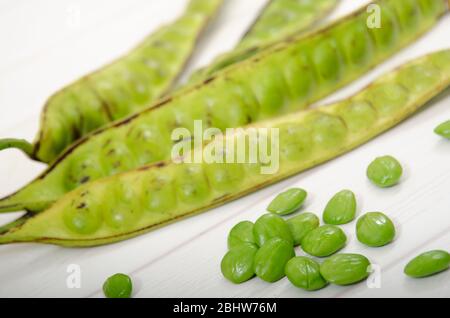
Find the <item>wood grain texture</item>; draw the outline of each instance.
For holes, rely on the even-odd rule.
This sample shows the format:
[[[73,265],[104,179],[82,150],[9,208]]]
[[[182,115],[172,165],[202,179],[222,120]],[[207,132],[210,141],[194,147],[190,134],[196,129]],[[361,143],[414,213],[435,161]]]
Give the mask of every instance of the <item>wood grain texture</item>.
[[[126,242],[92,249],[69,249],[31,244],[0,246],[0,297],[102,297],[101,289],[104,279],[117,272],[130,273],[135,282],[136,297],[450,297],[449,272],[424,280],[412,280],[402,275],[403,267],[414,255],[430,249],[450,249],[450,231],[450,143],[433,134],[436,125],[450,118],[450,95],[448,91],[414,117],[368,144],[338,159],[222,207]],[[56,89],[124,52],[152,29],[176,16],[183,7],[184,0],[159,1],[155,0],[71,0],[43,0],[47,5],[27,1],[2,0],[0,8],[0,36],[7,39],[4,50],[0,50],[0,138],[10,135],[31,139],[36,131],[42,102]],[[238,287],[228,283],[220,273],[220,261],[226,250],[226,237],[230,228],[241,220],[257,220],[274,196],[292,185],[307,189],[310,195],[304,209],[320,215],[330,197],[345,187],[354,190],[358,199],[358,213],[380,211],[390,216],[399,228],[397,240],[389,246],[378,249],[366,248],[356,241],[354,223],[344,227],[350,239],[345,252],[363,253],[382,268],[381,289],[369,288],[365,283],[345,288],[332,286],[315,293],[307,293],[293,287],[286,279],[271,285],[256,279]],[[223,13],[201,47],[202,51],[191,65],[190,69],[206,64],[215,54],[230,49],[253,19],[249,12],[256,12],[265,4],[264,0],[228,0]],[[383,73],[417,56],[449,46],[450,17],[446,17],[432,32],[354,84],[328,98],[327,102],[343,98],[355,92]],[[8,194],[36,176],[42,169],[42,165],[30,162],[16,151],[5,151],[0,156],[0,195]],[[387,154],[397,157],[405,166],[405,175],[400,186],[387,190],[377,189],[365,178],[365,169],[374,157]],[[81,265],[82,289],[67,289],[67,267],[71,264]],[[75,4],[81,8],[81,25],[78,31],[66,26],[66,8]],[[344,1],[333,16],[337,17],[368,1]],[[32,14],[41,7],[53,8],[36,19]],[[12,219],[13,215],[0,216],[2,222]]]

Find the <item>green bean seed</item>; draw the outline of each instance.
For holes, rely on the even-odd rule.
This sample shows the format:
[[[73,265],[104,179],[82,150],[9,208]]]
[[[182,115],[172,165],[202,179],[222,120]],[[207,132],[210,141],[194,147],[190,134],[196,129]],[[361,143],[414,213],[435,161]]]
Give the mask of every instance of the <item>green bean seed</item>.
[[[409,262],[405,268],[404,272],[407,275],[414,278],[422,278],[434,275],[438,273],[442,272],[446,270],[450,267],[450,255],[448,252],[440,250],[434,250],[422,254],[418,256]]]
[[[435,129],[435,133],[447,139],[450,139],[450,120],[441,124]]]
[[[291,233],[289,227],[284,219],[274,214],[266,214],[259,218],[255,223],[253,231],[255,240],[258,246],[262,247],[266,242],[273,238],[280,238],[284,240],[293,245],[293,238]]]
[[[74,201],[74,206],[76,206],[76,209],[68,209],[63,215],[63,221],[65,225],[68,229],[74,233],[87,234],[95,233],[101,225],[102,219],[100,215],[96,211],[101,208],[95,202],[91,202],[91,200],[81,200],[79,201]]]
[[[306,199],[307,195],[306,191],[302,189],[294,188],[280,194],[271,202],[267,210],[270,212],[280,215],[286,215],[291,214],[297,211],[302,205]]]
[[[130,298],[132,294],[132,281],[130,277],[124,274],[115,274],[107,279],[104,284],[103,289],[104,295],[108,298]]]
[[[354,284],[366,279],[370,273],[370,261],[364,256],[357,254],[337,254],[324,261],[320,267],[320,271],[323,277],[330,283],[343,286]]]
[[[328,283],[322,276],[320,272],[320,265],[315,261],[309,258],[305,257],[295,257],[286,264],[285,273],[290,282],[295,286],[303,289],[309,291],[315,291],[324,288]]]
[[[353,192],[349,190],[343,190],[335,195],[329,202],[326,207],[324,211],[323,218],[325,223],[335,225],[341,225],[349,223],[355,219],[356,213],[356,200],[355,196]]]
[[[306,235],[313,230],[319,227],[320,223],[319,218],[315,215],[311,213],[303,213],[286,221],[289,227],[294,240],[294,245],[299,246]]]
[[[370,180],[376,185],[382,188],[392,187],[398,183],[403,173],[403,169],[401,165],[394,157],[390,156],[384,156],[376,159],[370,164],[367,171],[367,175]]]
[[[362,243],[371,247],[379,247],[384,246],[390,243],[394,240],[396,234],[396,230],[394,225],[392,221],[384,214],[379,212],[372,212],[364,215],[358,220],[356,227],[356,231],[358,240]]]
[[[228,251],[228,252],[224,257],[221,263],[221,270],[223,275],[230,281],[236,284],[240,284],[249,280],[255,276],[254,268],[254,264],[255,256],[258,250],[257,246],[253,244],[247,243],[243,243],[233,248]]]
[[[230,232],[228,238],[228,245],[229,249],[231,249],[236,247],[242,244],[248,243],[255,244],[255,241],[253,231],[254,225],[252,222],[248,221],[243,221],[234,226]]]
[[[273,238],[265,243],[256,253],[254,265],[255,272],[258,277],[268,282],[275,282],[281,279],[285,276],[285,267],[288,261],[294,257],[295,257],[294,249],[291,243],[279,238]]]
[[[332,225],[324,225],[308,233],[303,240],[301,244],[302,247],[305,252],[313,256],[320,257],[326,257],[331,255],[342,249],[345,245],[347,241],[347,238],[345,234],[339,227]]]

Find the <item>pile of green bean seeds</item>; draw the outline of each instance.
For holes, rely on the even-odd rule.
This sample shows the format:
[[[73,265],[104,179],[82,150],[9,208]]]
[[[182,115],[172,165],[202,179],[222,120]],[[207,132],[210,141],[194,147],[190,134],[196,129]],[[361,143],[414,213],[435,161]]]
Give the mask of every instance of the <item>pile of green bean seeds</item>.
[[[263,215],[254,223],[247,221],[240,222],[232,228],[228,236],[228,250],[221,263],[221,271],[225,278],[236,284],[244,283],[256,276],[266,282],[273,283],[280,280],[286,276],[293,285],[307,291],[321,290],[329,284],[344,286],[355,284],[368,278],[372,271],[371,262],[365,255],[345,253],[339,253],[347,244],[347,234],[338,226],[350,223],[355,220],[357,213],[357,202],[355,194],[349,190],[344,190],[336,194],[328,203],[323,212],[324,225],[320,225],[320,218],[313,213],[305,212],[286,220],[282,217],[299,211],[307,198],[307,193],[304,189],[294,188],[278,195],[270,204],[267,209],[270,213]],[[382,212],[371,212],[363,215],[356,221],[356,237],[361,244],[371,248],[383,247],[393,242],[396,238],[396,228],[392,220]],[[431,276],[446,270],[450,267],[450,253],[440,250],[434,250],[419,255],[406,265],[404,273],[412,278],[421,278]],[[389,188],[398,184],[402,176],[403,169],[400,163],[392,156],[384,156],[374,160],[367,169],[367,176],[372,183],[381,188]],[[436,133],[450,139],[450,121],[441,125],[436,129]],[[299,246],[308,256],[296,256],[295,247]]]

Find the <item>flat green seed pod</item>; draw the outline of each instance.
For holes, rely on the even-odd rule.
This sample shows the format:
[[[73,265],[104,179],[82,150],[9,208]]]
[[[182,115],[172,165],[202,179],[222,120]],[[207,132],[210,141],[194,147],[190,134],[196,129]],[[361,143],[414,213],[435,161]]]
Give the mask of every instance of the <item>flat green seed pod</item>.
[[[321,21],[339,2],[335,0],[318,0],[314,1],[304,0],[270,0],[267,5],[262,11],[258,18],[245,34],[235,49],[216,58],[210,65],[195,72],[191,77],[188,84],[193,85],[237,63],[248,59],[288,38],[296,36],[301,36],[321,22]]]
[[[266,164],[257,159],[256,163],[224,164],[202,162],[191,171],[192,163],[165,161],[83,184],[69,193],[65,194],[45,183],[52,179],[41,178],[34,189],[29,189],[1,202],[0,210],[8,210],[24,205],[33,209],[42,209],[45,203],[52,206],[40,214],[33,214],[9,227],[0,236],[0,243],[25,242],[51,243],[66,246],[94,246],[112,243],[131,238],[176,221],[202,212],[236,199],[334,158],[365,143],[408,117],[449,86],[450,74],[443,72],[439,84],[432,82],[418,93],[411,90],[409,99],[400,107],[388,115],[377,113],[377,117],[363,130],[356,132],[350,130],[345,118],[340,115],[343,104],[348,104],[355,100],[362,101],[381,83],[385,85],[398,81],[402,73],[419,64],[425,65],[436,56],[432,54],[415,60],[392,72],[381,77],[358,94],[345,101],[311,110],[300,112],[250,126],[236,134],[223,136],[226,142],[221,138],[211,142],[222,154],[226,153],[225,144],[231,141],[237,142],[250,136],[254,127],[275,128],[294,126],[304,127],[311,133],[305,135],[312,144],[308,149],[309,155],[297,160],[280,160],[279,169],[271,174],[263,174],[261,168]],[[304,250],[313,255],[326,256],[335,252],[345,245],[345,233],[329,225],[309,232],[301,243]],[[267,240],[276,237],[284,237],[293,247],[294,241],[290,226],[280,217],[272,214],[256,223],[254,229],[256,242],[263,245]],[[327,132],[335,134],[334,124],[329,130],[324,124],[331,117],[330,123],[342,123],[347,130],[339,136],[328,136]],[[60,167],[47,177],[56,178],[68,172]],[[304,144],[290,142],[280,145],[280,149]],[[186,184],[181,177],[186,174],[196,182]],[[201,155],[202,149],[196,148],[193,155]],[[327,140],[335,140],[336,144],[331,148]],[[202,186],[205,182],[205,177],[209,188]],[[321,246],[315,237],[324,242]],[[65,183],[65,177],[58,180]]]
[[[163,26],[143,40],[141,44],[126,55],[98,70],[86,76],[57,92],[48,99],[41,117],[40,129],[35,142],[31,146],[33,151],[29,151],[22,145],[11,145],[7,146],[22,149],[30,158],[47,163],[51,163],[58,158],[63,151],[77,140],[114,121],[122,119],[150,106],[160,98],[169,92],[190,58],[198,40],[206,26],[222,4],[223,0],[190,0],[184,14],[171,24]]]
[[[367,11],[363,8],[306,37],[294,37],[279,44],[214,76],[200,85],[174,95],[163,100],[136,115],[100,130],[70,147],[37,179],[15,194],[0,202],[0,211],[13,211],[25,209],[36,213],[49,206],[63,194],[74,190],[86,180],[91,181],[158,162],[170,160],[174,143],[190,143],[189,137],[174,141],[171,137],[176,128],[185,128],[192,135],[195,119],[203,120],[203,129],[212,127],[213,123],[221,127],[245,124],[256,125],[266,120],[301,110],[357,78],[432,27],[444,11],[437,12],[433,15],[421,15],[420,29],[416,32],[402,31],[402,40],[396,42],[388,50],[378,45],[372,36],[373,57],[357,67],[348,62],[336,30],[348,25],[366,25]],[[340,104],[343,110],[344,104],[355,112],[345,117],[342,112],[326,111],[307,113],[307,119],[302,120],[302,125],[287,121],[280,126],[282,143],[284,138],[289,141],[281,145],[280,160],[284,163],[293,163],[297,160],[309,160],[320,152],[341,151],[340,145],[349,142],[351,134],[363,131],[365,117],[375,125],[381,120],[402,112],[403,105],[416,102],[412,98],[421,93],[409,91],[417,88],[404,86],[399,79],[384,79],[374,83],[372,87],[356,97]],[[309,87],[304,87],[305,95],[300,96],[294,93],[294,86],[301,84],[292,73],[288,76],[285,66],[289,61],[300,61],[302,66],[308,65],[306,77],[314,79]],[[235,183],[228,184],[227,190],[231,191],[243,182],[238,177],[244,173],[245,167],[213,168],[205,167],[207,177],[217,174],[212,183],[230,180],[228,169],[234,171]],[[343,60],[339,67],[339,81],[335,82],[324,78],[329,70],[320,71],[313,61],[318,51],[320,57]],[[441,52],[430,57],[422,66],[433,65],[442,77],[446,72],[447,55]],[[83,167],[77,166],[80,161],[92,162],[93,166],[99,164],[99,169],[88,168],[79,179],[77,175]],[[421,85],[425,91],[429,86],[440,87],[442,80],[429,82],[425,79]],[[380,1],[380,6],[388,11],[394,11],[385,1]],[[7,145],[15,144],[25,149],[29,148],[23,142],[13,143],[9,140]],[[329,43],[333,49],[322,51],[323,43]],[[142,136],[137,126],[147,130]],[[303,72],[298,72],[298,78],[302,77]],[[140,145],[141,140],[150,142]],[[5,146],[0,141],[0,149]],[[74,113],[74,118],[81,119]]]

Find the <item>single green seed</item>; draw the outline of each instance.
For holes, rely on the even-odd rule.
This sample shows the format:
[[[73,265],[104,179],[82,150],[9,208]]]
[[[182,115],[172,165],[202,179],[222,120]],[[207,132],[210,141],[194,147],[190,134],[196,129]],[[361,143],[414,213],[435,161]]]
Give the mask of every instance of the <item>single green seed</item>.
[[[450,120],[441,124],[435,129],[435,133],[447,139],[450,139]]]
[[[124,274],[115,274],[106,280],[103,286],[104,295],[108,298],[130,298],[132,294],[132,281],[130,277]]]
[[[339,145],[343,143],[346,138],[348,134],[348,130],[343,119],[336,115],[332,114],[327,114],[323,112],[317,112],[319,113],[312,114],[309,119],[311,123],[313,141],[314,145],[320,148],[325,149],[328,151],[335,148]]]
[[[269,282],[275,282],[281,279],[285,276],[285,267],[288,261],[295,257],[294,249],[291,243],[279,238],[273,238],[265,243],[258,251],[255,256],[254,269],[257,276],[263,280]]]
[[[340,108],[339,113],[344,120],[350,131],[353,133],[364,131],[368,125],[372,125],[378,118],[377,112],[374,108],[370,102],[363,100],[350,100],[350,101],[343,103]]]
[[[248,221],[244,221],[237,224],[237,225],[233,227],[228,236],[228,249],[232,249],[242,244],[249,243],[255,244],[255,242],[253,232],[254,225],[252,222]]]
[[[291,214],[297,211],[302,205],[306,199],[307,193],[304,189],[294,188],[280,194],[271,202],[267,210],[270,212],[280,215],[286,215]]]
[[[305,257],[295,257],[286,264],[285,273],[290,282],[295,286],[303,289],[309,291],[315,291],[324,288],[328,283],[323,277],[320,272],[320,265],[315,261],[309,258]]]
[[[364,215],[358,220],[356,227],[356,231],[358,240],[362,243],[368,246],[373,247],[379,247],[384,246],[390,243],[394,240],[396,233],[395,225],[393,223],[385,214],[378,212],[372,212]]]
[[[422,254],[418,256],[409,262],[405,268],[404,272],[407,275],[414,278],[422,278],[434,275],[438,273],[442,272],[446,270],[450,267],[450,255],[448,252],[440,250],[434,250]]]
[[[301,244],[304,251],[309,254],[313,256],[320,257],[326,257],[331,255],[342,249],[345,245],[347,241],[347,238],[345,234],[339,227],[332,225],[324,225],[308,233],[303,240]]]
[[[320,267],[320,271],[323,277],[330,283],[343,286],[354,284],[366,279],[370,273],[370,261],[365,256],[357,254],[337,254],[324,261]]]
[[[291,123],[291,124],[284,125],[278,126],[280,133],[280,139],[279,143],[280,147],[280,161],[296,162],[299,160],[303,160],[309,157],[313,152],[314,146],[312,140],[312,135],[310,130],[304,125],[299,125]]]
[[[306,235],[313,230],[319,227],[320,223],[319,218],[315,214],[311,213],[303,213],[299,215],[288,220],[287,221],[290,230],[293,237],[295,246],[299,246]]]
[[[258,250],[257,246],[253,244],[247,243],[243,243],[238,246],[233,248],[226,254],[222,260],[221,265],[221,270],[224,277],[235,284],[239,284],[245,282],[249,280],[255,276],[254,268],[254,264],[255,256]]]
[[[255,223],[253,231],[256,244],[261,247],[268,241],[273,238],[280,238],[288,242],[293,246],[293,238],[291,233],[289,227],[284,219],[274,214],[266,214],[259,218]]]
[[[328,203],[324,211],[323,219],[326,224],[341,225],[349,223],[355,219],[356,213],[356,208],[357,204],[356,202],[356,198],[353,192],[349,190],[343,190],[335,195]]]
[[[74,233],[81,234],[85,235],[93,233],[99,229],[102,223],[102,221],[98,214],[91,210],[85,209],[70,209],[65,212],[63,216],[64,223],[68,229]]]
[[[421,92],[428,87],[432,86],[441,81],[442,76],[440,70],[433,66],[431,62],[426,65],[421,64],[410,67],[405,72],[400,75],[399,79],[402,84],[411,91],[415,93]]]
[[[403,169],[401,165],[398,160],[391,156],[384,156],[376,159],[370,164],[367,171],[367,175],[370,180],[376,185],[382,188],[392,187],[398,183],[403,173]]]

